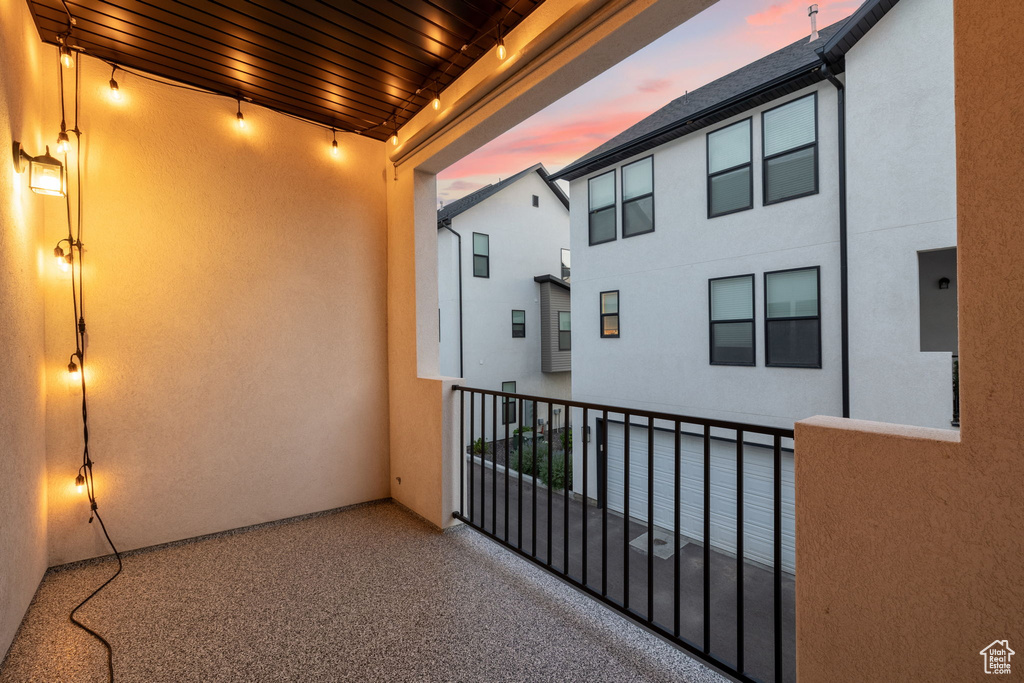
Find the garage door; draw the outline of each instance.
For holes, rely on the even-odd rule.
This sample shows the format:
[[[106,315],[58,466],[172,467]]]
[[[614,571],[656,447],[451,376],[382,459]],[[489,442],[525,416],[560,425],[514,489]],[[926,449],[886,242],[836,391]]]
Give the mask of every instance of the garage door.
[[[768,566],[773,566],[773,455],[772,448],[745,444],[743,465],[744,511],[744,554],[747,559]],[[711,447],[711,546],[733,554],[736,549],[736,442],[712,439]],[[703,543],[703,490],[704,486],[703,437],[684,434],[681,438],[682,462],[681,535]],[[655,468],[654,497],[654,525],[674,533],[674,432],[656,429],[654,434]],[[648,453],[648,429],[644,426],[630,425],[629,515],[633,520],[647,521]],[[783,570],[795,572],[795,521],[793,455],[785,450],[782,455],[782,528]],[[607,500],[610,509],[623,513],[624,424],[611,422],[607,426]]]

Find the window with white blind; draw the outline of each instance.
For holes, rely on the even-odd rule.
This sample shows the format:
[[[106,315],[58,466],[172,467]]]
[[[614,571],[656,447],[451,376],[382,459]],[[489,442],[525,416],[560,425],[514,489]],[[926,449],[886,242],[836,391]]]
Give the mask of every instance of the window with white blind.
[[[820,271],[817,267],[765,273],[765,362],[767,366],[786,367],[821,368],[820,305],[819,299]]]
[[[489,235],[478,233],[473,233],[473,275],[476,277],[489,278]]]
[[[624,238],[654,231],[654,192],[653,155],[622,167],[622,210],[623,224],[622,233]]]
[[[753,208],[753,203],[751,131],[752,122],[749,118],[707,134],[708,204],[708,218],[715,217]]]
[[[818,193],[817,144],[817,99],[816,92],[804,97],[764,112],[762,116],[763,170],[763,203],[767,205]]]
[[[616,209],[615,170],[613,170],[588,180],[589,200],[589,245],[595,245],[615,240],[617,236]]]
[[[710,342],[710,363],[714,365],[736,365],[751,366],[755,365],[754,337],[754,274],[709,280]]]

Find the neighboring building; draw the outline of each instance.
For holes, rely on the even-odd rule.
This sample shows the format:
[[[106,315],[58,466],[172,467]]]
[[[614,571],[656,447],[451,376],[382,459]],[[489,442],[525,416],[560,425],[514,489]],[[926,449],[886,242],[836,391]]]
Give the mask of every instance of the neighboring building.
[[[539,164],[449,204],[438,211],[438,265],[440,332],[440,367],[443,375],[464,378],[466,386],[566,399],[571,397],[568,199]],[[510,430],[533,421],[531,415],[518,416],[513,405],[507,411]],[[488,413],[487,435],[492,436],[491,417]],[[505,426],[499,415],[499,433]]]
[[[817,41],[805,38],[676,100],[553,176],[570,180],[575,324],[573,399],[790,428],[797,419],[827,414],[950,429],[954,411],[953,366],[956,352],[956,209],[952,0],[869,0],[848,19],[822,30]],[[745,454],[746,552],[771,564],[771,450],[751,445]],[[712,545],[735,548],[735,486],[735,443],[716,440],[713,449],[716,513],[712,518]],[[683,438],[684,533],[700,539],[704,439],[696,435]],[[622,510],[623,425],[613,419],[606,425],[591,422],[608,453],[608,505]],[[784,458],[784,567],[793,570],[792,454]],[[655,468],[672,478],[674,453],[673,433],[657,431]],[[655,495],[655,523],[672,528],[672,488]],[[646,492],[631,486],[631,516],[646,520]],[[630,425],[632,452],[647,454],[647,427]],[[630,481],[646,481],[646,458],[633,458]]]

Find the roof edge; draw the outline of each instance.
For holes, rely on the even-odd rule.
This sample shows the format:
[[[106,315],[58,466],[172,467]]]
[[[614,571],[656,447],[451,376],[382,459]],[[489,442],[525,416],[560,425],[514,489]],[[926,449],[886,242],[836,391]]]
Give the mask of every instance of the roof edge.
[[[553,275],[546,274],[544,275],[535,276],[534,281],[541,284],[548,283],[561,287],[567,290],[571,289],[571,284]]]
[[[899,0],[867,0],[850,16],[839,30],[825,42],[822,51],[829,62],[835,63],[842,59],[845,54],[899,2]]]

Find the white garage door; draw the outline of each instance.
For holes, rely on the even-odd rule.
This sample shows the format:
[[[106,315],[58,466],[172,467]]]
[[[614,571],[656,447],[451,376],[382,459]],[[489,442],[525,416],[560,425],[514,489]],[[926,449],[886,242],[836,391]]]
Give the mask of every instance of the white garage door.
[[[771,448],[745,444],[743,465],[744,531],[744,556],[748,559],[769,566],[774,566],[772,534],[773,530],[773,454]],[[736,545],[736,442],[712,439],[711,447],[711,546],[735,554]],[[704,477],[703,437],[683,434],[681,438],[682,462],[681,534],[702,543],[704,518],[703,501]],[[654,524],[674,533],[674,432],[655,429],[654,442]],[[647,521],[648,453],[648,428],[630,425],[629,515],[633,520]],[[795,572],[795,521],[793,454],[783,451],[782,463],[783,570]],[[608,506],[612,510],[623,512],[624,425],[610,422],[607,431],[608,462],[607,483]]]

